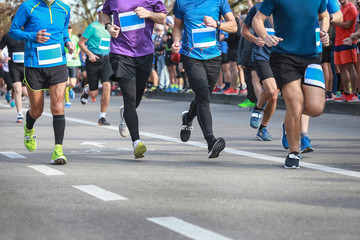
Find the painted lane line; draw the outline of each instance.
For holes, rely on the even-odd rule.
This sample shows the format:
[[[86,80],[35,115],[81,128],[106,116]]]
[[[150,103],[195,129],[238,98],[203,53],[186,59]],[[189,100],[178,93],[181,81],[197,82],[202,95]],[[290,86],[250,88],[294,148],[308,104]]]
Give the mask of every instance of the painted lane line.
[[[7,151],[9,152],[0,152],[0,154],[1,154],[9,158],[13,159],[17,159],[26,158],[26,157],[22,155],[12,151]]]
[[[203,228],[197,226],[174,217],[163,217],[159,218],[147,218],[147,220],[162,226],[180,234],[181,234],[191,239],[198,240],[231,240],[231,239],[218,234]]]
[[[351,177],[360,178],[360,172],[353,171],[337,168],[330,167],[322,165],[304,162],[305,161],[301,161],[301,167],[325,172],[338,174]],[[236,155],[254,158],[266,161],[275,162],[283,164],[285,160],[285,158],[274,157],[266,155],[260,154],[239,150],[229,148],[225,148],[223,152],[225,152]],[[144,132],[140,132],[140,136],[141,135],[162,140],[171,142],[184,144],[193,146],[201,148],[207,148],[207,145],[202,143],[191,141],[184,143],[179,140],[179,139],[171,137],[150,133]],[[86,125],[97,126],[97,123],[87,121],[68,117],[66,117],[66,120]],[[106,128],[112,130],[118,131],[118,127],[110,126],[104,126],[101,128]],[[42,114],[46,116],[52,117],[52,115],[47,113]]]
[[[49,167],[45,165],[30,165],[32,166],[28,166],[28,167],[38,171],[48,176],[63,175],[65,175],[66,174],[62,172],[55,169]]]
[[[90,145],[98,147],[104,148],[103,143],[91,142],[84,142],[79,145]]]
[[[79,185],[77,186],[72,186],[75,188],[88,194],[105,201],[125,200],[127,200],[128,199],[119,195],[108,191],[98,187],[94,185]]]

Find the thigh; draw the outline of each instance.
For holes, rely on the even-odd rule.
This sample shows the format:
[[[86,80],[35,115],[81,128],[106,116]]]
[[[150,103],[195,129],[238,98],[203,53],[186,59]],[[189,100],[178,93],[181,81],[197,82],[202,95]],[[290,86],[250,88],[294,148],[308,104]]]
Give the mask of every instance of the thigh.
[[[301,79],[297,79],[297,80],[291,82],[284,85],[281,89],[282,94],[284,98],[286,106],[286,110],[294,114],[297,114],[300,118],[303,108],[304,97],[303,92],[301,86]]]
[[[324,109],[325,105],[325,91],[323,88],[307,85],[302,84],[302,89],[304,97],[304,114],[314,117],[321,115]]]
[[[149,55],[145,56],[136,58],[136,87],[142,91],[142,89],[144,89],[147,82],[150,76],[152,69],[152,55]]]
[[[260,80],[260,82],[263,82],[265,79],[274,78],[274,74],[273,73],[269,62],[265,61],[256,61],[254,62],[253,63],[254,67],[257,74]]]
[[[111,64],[110,66],[110,61],[109,59],[105,59],[102,64],[101,69],[101,81],[102,83],[107,82],[111,82],[110,77],[112,73]]]
[[[220,73],[221,65],[221,56],[206,60],[204,63],[207,75],[208,85],[210,91],[212,92],[213,89],[216,83]],[[230,65],[229,66],[230,68]],[[230,69],[229,70],[230,72]]]
[[[68,75],[67,73],[67,69],[66,65],[59,65],[61,66],[57,66],[44,69],[44,73],[45,72],[48,79],[47,84],[48,82],[48,87],[64,83],[64,82],[66,83]]]
[[[208,83],[206,70],[201,60],[199,60],[184,56],[183,62],[184,68],[188,77],[188,79],[190,86],[194,91],[200,88],[208,88]]]
[[[100,78],[99,76],[101,72],[102,71],[101,66],[98,62],[90,62],[87,58],[86,62],[87,80],[87,81],[89,85],[89,89],[90,91],[94,91],[98,90],[98,82]]]
[[[23,64],[9,63],[9,70],[11,78],[13,83],[18,82],[22,82],[24,79],[24,66]]]
[[[118,54],[110,53],[110,63],[113,70],[113,75],[109,78],[113,81],[120,81],[120,79],[127,79],[136,80],[136,67],[135,58],[123,55]],[[88,72],[88,76],[89,78],[89,74]]]

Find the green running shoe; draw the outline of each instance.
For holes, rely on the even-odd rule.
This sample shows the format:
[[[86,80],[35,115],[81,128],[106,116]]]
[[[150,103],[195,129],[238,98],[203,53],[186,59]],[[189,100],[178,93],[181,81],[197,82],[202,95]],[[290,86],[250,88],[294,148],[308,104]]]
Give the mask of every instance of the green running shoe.
[[[142,158],[144,157],[144,153],[146,152],[146,148],[144,144],[139,140],[136,140],[134,143],[134,153],[135,159]]]
[[[51,164],[62,165],[66,164],[67,160],[67,159],[63,154],[62,145],[58,144],[56,144],[54,150],[53,154],[52,155]]]
[[[252,102],[248,99],[247,99],[243,102],[238,104],[238,107],[244,108],[248,107],[250,108],[255,107],[256,104]]]
[[[37,148],[36,135],[34,135],[35,131],[34,132],[34,128],[30,130],[26,128],[26,124],[25,122],[24,129],[24,142],[25,146],[30,152],[34,152],[36,149]]]

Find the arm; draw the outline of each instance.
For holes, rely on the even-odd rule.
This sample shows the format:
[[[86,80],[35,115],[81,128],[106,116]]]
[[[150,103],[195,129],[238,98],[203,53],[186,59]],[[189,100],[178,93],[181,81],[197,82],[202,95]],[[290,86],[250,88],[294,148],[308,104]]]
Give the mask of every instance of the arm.
[[[142,7],[137,7],[134,11],[138,16],[140,18],[148,18],[155,22],[155,23],[162,24],[164,25],[166,20],[166,15],[165,13],[157,12],[152,12]]]
[[[88,57],[91,62],[96,62],[97,59],[99,59],[99,57],[95,55],[89,50],[88,49],[85,43],[89,40],[83,37],[81,37],[78,43],[79,49],[81,49]]]
[[[176,16],[175,18],[173,32],[173,41],[174,41],[171,48],[172,48],[172,52],[177,53],[180,51],[180,42],[182,38],[182,33],[184,24],[184,20],[180,19],[179,20]]]
[[[276,35],[269,35],[266,30],[264,26],[264,23],[267,17],[267,16],[262,13],[259,11],[258,11],[253,19],[252,24],[252,26],[256,33],[260,38],[264,40],[265,44],[269,47],[275,46],[280,42],[278,41],[282,41],[284,39],[274,36]]]
[[[237,31],[237,24],[235,20],[235,18],[231,12],[229,12],[224,15],[225,23],[221,23],[219,30],[230,33],[236,33]],[[206,26],[207,27],[211,27],[216,28],[218,27],[216,22],[212,17],[206,16],[204,18],[204,23]]]
[[[37,40],[37,32],[26,32],[21,30],[21,29],[25,24],[28,20],[28,14],[26,8],[24,4],[22,4],[19,8],[15,16],[10,29],[9,34],[13,39],[23,41],[27,41],[36,42]]]
[[[260,37],[256,37],[252,34],[251,34],[249,30],[250,28],[249,26],[244,23],[241,30],[241,34],[242,34],[244,38],[260,47],[263,47],[265,43]]]
[[[334,25],[345,29],[348,29],[352,26],[353,22],[354,21],[347,20],[344,22],[333,22]]]
[[[340,9],[339,11],[338,11],[333,14],[332,15],[333,19],[332,17],[331,23],[339,23],[343,22],[343,15]]]
[[[248,8],[249,9],[251,9],[253,6],[252,0],[247,0]]]
[[[120,31],[120,27],[116,25],[113,25],[111,19],[110,15],[106,13],[103,13],[103,19],[105,24],[107,23],[111,23],[111,25],[106,25],[106,29],[110,34],[112,38],[117,38]]]
[[[321,31],[320,32],[320,39],[324,46],[328,46],[330,40],[328,32],[330,25],[330,17],[328,11],[324,11],[326,12],[321,13],[318,15],[320,23],[319,21],[319,23]]]
[[[0,62],[3,63],[8,63],[8,61],[12,58],[9,57],[5,58],[2,53],[2,49],[0,49]]]

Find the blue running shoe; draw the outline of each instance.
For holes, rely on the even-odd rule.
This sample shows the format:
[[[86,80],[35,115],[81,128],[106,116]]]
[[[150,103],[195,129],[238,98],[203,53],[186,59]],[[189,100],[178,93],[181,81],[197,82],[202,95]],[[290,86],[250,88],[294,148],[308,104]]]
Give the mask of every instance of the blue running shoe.
[[[285,149],[289,149],[289,145],[287,139],[285,127],[284,122],[281,123],[282,134],[281,141],[282,145]]]
[[[257,135],[256,133],[256,138],[260,140],[261,141],[272,141],[272,138],[270,134],[267,130],[265,126],[264,128],[258,130]]]
[[[6,101],[9,103],[10,103],[11,97],[11,93],[12,92],[8,91],[5,96]]]
[[[71,108],[72,106],[71,107],[71,102],[66,102],[65,104],[65,108]]]
[[[253,128],[257,129],[260,125],[260,120],[262,119],[263,115],[261,112],[261,110],[255,110],[255,108],[253,108],[251,112],[250,122],[250,126]]]
[[[15,107],[16,106],[14,100],[11,100],[10,105],[11,107]]]
[[[301,153],[306,153],[314,151],[314,150],[310,143],[312,141],[309,139],[310,138],[306,136],[306,137],[301,138]]]
[[[75,97],[75,93],[73,89],[70,89],[69,91],[69,95],[70,99],[74,99]]]

